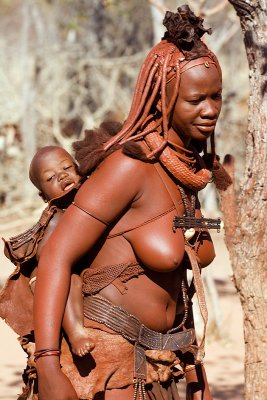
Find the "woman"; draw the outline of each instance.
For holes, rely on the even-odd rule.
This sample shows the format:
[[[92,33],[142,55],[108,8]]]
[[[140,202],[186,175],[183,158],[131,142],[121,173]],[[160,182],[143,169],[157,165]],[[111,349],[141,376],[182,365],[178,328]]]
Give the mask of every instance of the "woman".
[[[74,145],[81,172],[91,175],[78,191],[73,204],[69,207],[43,251],[39,265],[34,308],[35,322],[36,354],[40,399],[106,399],[159,398],[178,399],[173,383],[173,375],[185,373],[191,398],[211,399],[202,361],[204,337],[196,347],[185,270],[192,267],[205,326],[207,318],[198,267],[206,267],[216,255],[206,227],[214,227],[215,223],[202,218],[197,193],[212,179],[216,179],[215,172],[219,169],[222,183],[225,177],[219,166],[214,147],[214,129],[221,110],[221,70],[216,58],[199,38],[206,32],[201,21],[185,5],[175,13],[167,12],[163,23],[167,29],[164,39],[150,52],[141,69],[129,115],[120,132],[113,137],[109,137],[101,131],[88,131],[85,140]],[[85,355],[83,367],[88,368],[86,373],[77,367],[84,381],[68,368],[68,363],[61,358],[64,374],[60,368],[59,355],[61,321],[69,289],[71,269],[78,263],[86,267],[82,273],[83,280],[85,323],[94,348],[89,357]],[[211,137],[211,154],[207,155],[207,140]]]

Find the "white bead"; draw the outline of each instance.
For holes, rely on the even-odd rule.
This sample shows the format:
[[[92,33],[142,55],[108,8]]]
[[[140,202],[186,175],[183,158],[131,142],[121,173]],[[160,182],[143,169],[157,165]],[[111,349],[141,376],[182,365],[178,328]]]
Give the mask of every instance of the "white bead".
[[[184,233],[184,236],[186,240],[190,240],[195,234],[195,232],[196,232],[194,228],[189,228],[191,229],[187,229]]]

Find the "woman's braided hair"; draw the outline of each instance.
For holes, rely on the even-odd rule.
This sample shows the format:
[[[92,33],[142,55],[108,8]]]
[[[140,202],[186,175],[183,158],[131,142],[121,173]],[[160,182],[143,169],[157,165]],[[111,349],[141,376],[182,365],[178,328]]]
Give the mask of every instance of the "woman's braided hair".
[[[171,116],[175,105],[178,94],[181,74],[183,70],[191,60],[200,59],[200,64],[209,63],[215,65],[221,78],[221,70],[216,57],[200,39],[204,34],[212,31],[203,27],[203,19],[195,15],[188,6],[184,5],[178,8],[176,13],[167,11],[163,23],[167,30],[161,42],[152,49],[144,61],[139,74],[129,114],[120,131],[104,143],[102,149],[107,156],[114,148],[114,152],[119,146],[123,147],[127,144],[143,138],[150,150],[149,154],[145,157],[147,161],[157,158],[181,184],[193,190],[202,190],[211,179],[211,172],[204,168],[197,172],[191,170],[179,159],[179,155],[168,146],[168,134],[170,127]],[[167,105],[167,96],[166,92],[167,84],[171,79],[175,79],[174,89],[171,98]],[[212,160],[216,160],[215,153],[214,137],[212,134],[211,141]],[[213,170],[213,161],[211,166]]]

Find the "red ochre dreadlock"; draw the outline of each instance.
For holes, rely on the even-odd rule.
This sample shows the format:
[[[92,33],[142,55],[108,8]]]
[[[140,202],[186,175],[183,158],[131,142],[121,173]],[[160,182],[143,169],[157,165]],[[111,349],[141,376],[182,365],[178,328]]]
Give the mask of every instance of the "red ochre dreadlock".
[[[221,69],[216,57],[200,39],[205,32],[210,33],[210,30],[205,30],[202,24],[203,19],[195,16],[187,5],[177,8],[177,13],[167,12],[164,19],[163,23],[167,30],[162,41],[151,50],[144,62],[138,77],[130,111],[128,117],[119,133],[106,142],[104,146],[105,151],[116,145],[122,145],[130,141],[135,141],[143,138],[151,152],[146,157],[152,159],[158,158],[171,174],[189,189],[196,191],[203,189],[212,178],[212,174],[210,170],[204,168],[197,172],[188,166],[184,161],[194,164],[193,152],[186,149],[180,148],[186,153],[191,155],[190,157],[176,152],[170,145],[168,134],[170,118],[178,95],[181,75],[185,71],[198,65],[205,65],[208,69],[211,64],[215,65],[221,79]],[[175,79],[173,94],[168,105],[166,91],[167,83]],[[214,167],[214,162],[218,163],[215,153],[214,133],[211,137],[211,156],[212,160],[211,171]],[[207,150],[207,143],[204,143],[204,157]]]

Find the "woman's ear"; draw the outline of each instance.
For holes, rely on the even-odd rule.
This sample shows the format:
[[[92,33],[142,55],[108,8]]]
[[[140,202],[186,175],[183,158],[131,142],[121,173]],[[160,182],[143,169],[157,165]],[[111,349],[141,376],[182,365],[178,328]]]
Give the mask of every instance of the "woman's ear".
[[[43,192],[39,191],[38,194],[43,200],[46,204],[48,201],[44,195]]]
[[[162,112],[162,103],[161,98],[159,99],[158,100],[156,104],[156,107],[157,111]]]

